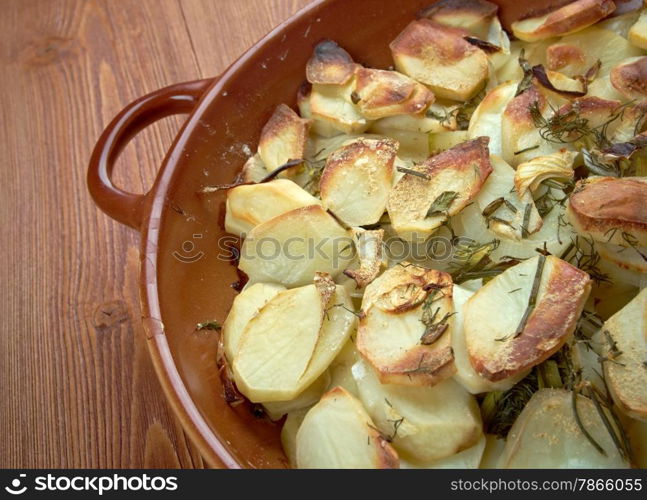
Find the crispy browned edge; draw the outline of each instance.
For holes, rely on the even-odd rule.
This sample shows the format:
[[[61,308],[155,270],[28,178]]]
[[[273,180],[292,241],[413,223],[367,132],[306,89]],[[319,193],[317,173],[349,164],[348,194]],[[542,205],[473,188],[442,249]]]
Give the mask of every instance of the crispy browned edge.
[[[647,183],[634,178],[599,177],[595,179],[578,181],[568,203],[567,210],[569,217],[578,230],[596,235],[603,235],[614,229],[620,229],[627,232],[647,234]]]
[[[611,70],[610,77],[611,83],[615,89],[626,97],[630,98],[634,98],[638,96],[643,97],[647,96],[647,56],[644,56],[631,63],[627,64],[621,64],[616,66]]]
[[[580,27],[589,26],[604,18],[617,9],[614,0],[577,0],[561,7],[548,14],[543,24],[536,29],[532,34],[541,35],[556,36],[570,32]],[[538,17],[545,14],[536,14],[533,16],[529,16],[525,18],[534,17]]]
[[[310,83],[343,85],[352,77],[355,70],[355,64],[351,56],[335,42],[331,40],[323,40],[315,46],[313,53],[306,66],[306,78]]]
[[[470,352],[470,360],[477,373],[493,382],[499,381],[521,372],[546,360],[561,348],[569,335],[573,333],[591,289],[591,280],[588,274],[560,259],[552,257],[555,261],[552,272],[541,300],[532,312],[521,334],[517,337],[502,341],[501,348],[512,342],[512,347],[505,351],[508,355],[505,360],[497,360],[490,366],[490,360],[474,357]]]
[[[262,129],[259,141],[259,150],[265,144],[272,141],[281,136],[281,134],[286,128],[293,127],[297,129],[297,134],[298,147],[302,152],[300,158],[290,158],[287,160],[293,160],[302,159],[303,153],[307,140],[311,121],[300,117],[292,108],[284,104],[280,104],[276,108],[274,112]]]

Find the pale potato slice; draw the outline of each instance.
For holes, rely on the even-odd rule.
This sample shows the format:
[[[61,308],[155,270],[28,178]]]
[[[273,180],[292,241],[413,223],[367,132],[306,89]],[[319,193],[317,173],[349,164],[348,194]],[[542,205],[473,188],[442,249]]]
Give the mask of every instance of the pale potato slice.
[[[611,16],[597,23],[596,22],[596,27],[612,31],[617,34],[625,38],[628,38],[630,29],[637,21],[641,12],[638,10],[634,10],[637,6],[624,5],[630,8],[628,12],[620,13],[617,11]]]
[[[452,349],[453,349],[456,371],[453,378],[472,394],[478,394],[495,390],[504,391],[509,389],[528,374],[528,369],[517,374],[496,382],[491,381],[477,373],[471,364],[465,338],[464,315],[464,305],[467,301],[475,292],[454,284],[453,292],[454,308],[456,313],[454,320],[454,329],[452,333]]]
[[[276,179],[272,181],[259,184],[241,185],[228,190],[227,195],[225,223],[226,231],[244,238],[249,231],[258,225],[274,217],[298,208],[320,204],[321,202],[295,183],[287,179]]]
[[[359,397],[357,385],[352,374],[352,367],[360,358],[352,339],[347,341],[345,345],[331,364],[328,371],[331,377],[328,390],[338,387],[342,387],[355,397]]]
[[[501,124],[503,114],[508,104],[514,97],[518,85],[518,81],[507,81],[490,90],[475,110],[470,120],[468,131],[469,138],[473,139],[477,137],[486,136],[490,139],[489,145],[490,155],[502,155],[502,137]]]
[[[423,268],[404,262],[387,270],[367,287],[363,298],[356,344],[358,351],[377,371],[381,381],[387,383],[416,386],[436,384],[455,373],[451,346],[451,333],[453,326],[453,308],[451,298],[451,278],[447,273]]]
[[[381,129],[381,127],[371,127],[369,130],[379,135],[380,139],[388,139],[397,141],[399,145],[398,152],[398,158],[410,164],[419,163],[425,160],[429,157],[428,139],[427,134],[423,133],[393,129]]]
[[[358,288],[363,288],[375,279],[379,273],[383,262],[383,244],[384,230],[366,230],[359,228],[355,228],[351,230],[357,250],[360,265],[359,269],[348,269],[344,271],[345,275],[355,280]]]
[[[258,312],[247,324],[241,336],[232,366],[237,388],[252,402],[286,401],[295,398],[307,385],[299,384],[308,366],[318,342],[326,306],[316,285],[307,285],[302,287],[280,292],[261,308]]]
[[[642,469],[647,469],[647,422],[644,422],[633,419],[624,424],[630,441],[633,454],[633,461],[635,466]]]
[[[324,207],[349,226],[362,226],[376,223],[384,212],[388,194],[392,185],[395,159],[399,143],[390,139],[377,140],[361,138],[342,147],[331,154],[328,158],[320,182],[320,192]]]
[[[239,295],[236,296],[226,319],[222,327],[222,332],[224,343],[225,354],[229,362],[232,363],[238,350],[240,340],[244,330],[249,321],[255,316],[262,307],[279,293],[286,289],[282,285],[262,283],[256,283],[242,291]]]
[[[628,99],[637,100],[645,99],[647,96],[647,56],[629,58],[613,68],[610,74],[610,82],[616,90]]]
[[[356,134],[364,132],[370,126],[370,121],[365,118],[360,112],[358,107],[352,101],[352,94],[354,86],[354,78],[344,85],[332,85],[314,84],[311,89],[309,102],[310,110],[313,119],[321,121],[327,124],[332,128],[347,134]]]
[[[282,447],[288,459],[289,464],[293,468],[297,469],[296,451],[297,447],[296,438],[298,431],[304,419],[310,408],[303,408],[289,413],[283,425],[280,436]]]
[[[609,361],[603,363],[606,381],[614,401],[622,411],[631,417],[647,422],[647,367],[645,363],[647,359],[647,289],[643,289],[633,300],[604,323],[602,353]]]
[[[257,183],[264,179],[269,174],[258,153],[249,158],[244,165],[239,176],[240,181],[244,183]]]
[[[352,237],[319,205],[312,205],[284,213],[258,225],[251,230],[242,244],[239,268],[248,275],[250,282],[269,282],[280,283],[288,287],[304,285],[312,281],[317,271],[330,273],[334,277],[347,267],[353,258]]]
[[[323,40],[315,46],[313,53],[306,66],[306,77],[309,83],[314,84],[320,84],[343,85],[349,82],[353,75],[357,66],[350,55],[334,41],[330,40]]]
[[[265,412],[272,421],[277,421],[287,414],[300,410],[309,408],[318,402],[322,395],[327,389],[330,383],[331,377],[328,371],[324,371],[314,382],[307,387],[297,396],[293,399],[286,401],[275,401],[262,403]]]
[[[572,74],[585,67],[586,61],[585,52],[583,48],[576,45],[572,45],[563,43],[557,43],[549,46],[546,50],[547,68],[552,71],[560,71],[565,70]]]
[[[513,22],[511,26],[513,34],[518,38],[525,41],[532,42],[569,34],[583,29],[606,17],[614,11],[616,7],[612,0],[576,0],[546,15],[524,19],[519,21]]]
[[[434,100],[434,94],[423,85],[408,77],[398,72],[359,67],[356,72],[355,87],[355,93],[353,97],[356,101],[362,115],[370,120],[405,114],[418,114],[425,110]]]
[[[461,144],[430,158],[416,168],[420,175],[405,174],[392,189],[388,197],[387,208],[393,227],[400,237],[410,241],[419,237],[423,240],[437,229],[450,217],[458,213],[473,200],[488,177],[492,169],[490,164],[487,138],[482,137]]]
[[[496,18],[498,7],[496,4],[483,0],[441,0],[433,4],[422,11],[418,16],[427,18],[437,23],[452,27],[465,29],[481,39],[486,41],[492,20]]]
[[[518,374],[540,363],[559,350],[574,330],[591,288],[591,280],[585,272],[553,256],[536,256],[512,267],[490,281],[468,300],[464,307],[464,323],[465,339],[471,364],[479,375],[496,382]],[[506,315],[492,314],[496,310],[506,311]],[[533,308],[529,306],[532,297],[535,297]]]
[[[324,138],[328,138],[338,136],[343,132],[334,126],[330,121],[326,121],[313,117],[310,103],[310,99],[312,91],[312,85],[308,82],[304,82],[299,88],[297,95],[297,104],[301,116],[310,120],[311,124],[310,131]]]
[[[396,451],[375,428],[368,414],[359,401],[342,388],[337,387],[325,394],[319,403],[312,407],[300,425],[296,438],[296,460],[298,468],[307,469],[382,469],[399,468],[399,459]]]
[[[506,441],[495,435],[489,434],[485,434],[486,444],[479,467],[481,469],[496,469],[502,453],[505,447]]]
[[[515,422],[508,436],[505,448],[498,464],[498,468],[550,468],[554,469],[625,468],[629,466],[619,454],[592,401],[582,396],[576,396],[577,411],[582,424],[586,430],[604,450],[605,454],[599,453],[586,437],[577,423],[573,408],[572,394],[568,391],[560,389],[540,389],[533,396]]]
[[[428,109],[426,113],[415,115],[399,115],[387,117],[376,121],[371,125],[371,130],[380,133],[386,133],[386,131],[397,130],[401,131],[416,132],[424,134],[456,130],[457,126],[455,117],[451,113],[452,106],[434,102]]]
[[[327,286],[307,285],[302,287],[280,292],[262,308],[248,323],[243,332],[232,367],[238,388],[250,401],[263,403],[291,401],[298,396],[321,376],[340,351],[356,327],[357,319],[352,312],[352,304],[344,288],[337,285],[331,295]],[[314,303],[315,297],[319,303]]]
[[[633,45],[642,49],[647,50],[647,8],[641,12],[639,17],[635,24],[633,24],[629,30],[628,35],[628,39]]]
[[[605,177],[593,177],[578,182],[575,189],[569,199],[567,213],[570,222],[575,230],[582,235],[590,236],[597,241],[628,247],[632,243],[639,247],[647,246],[647,179],[640,177],[627,177],[623,178]]]
[[[637,246],[634,248],[629,247],[597,242],[595,246],[596,250],[602,259],[610,262],[619,267],[630,271],[634,273],[647,273],[647,247],[643,247]]]
[[[447,380],[433,387],[408,387],[381,383],[370,365],[362,360],[353,366],[352,372],[357,384],[361,400],[376,426],[382,434],[389,437],[394,447],[403,458],[419,464],[423,464],[449,457],[474,446],[482,436],[482,425],[479,411],[475,398],[454,381]]]
[[[549,179],[555,179],[565,181],[571,180],[574,176],[573,163],[577,153],[566,150],[562,150],[547,156],[540,156],[526,162],[519,164],[515,172],[514,183],[518,196],[522,197],[529,191],[534,194],[539,188],[542,182]]]
[[[424,464],[418,464],[400,459],[400,469],[478,469],[486,444],[486,438],[483,434],[478,442],[469,448],[450,456]]]
[[[450,27],[425,19],[420,19],[409,24],[390,45],[397,70],[428,86],[438,97],[462,101],[467,100],[483,88],[488,75],[488,58],[484,52],[463,39],[470,33],[462,29]]]
[[[275,110],[272,116],[262,129],[258,147],[258,152],[266,168],[270,172],[292,160],[303,159],[310,125],[309,120],[302,118],[288,106],[281,104]]]
[[[470,139],[468,131],[462,130],[457,130],[455,131],[448,131],[429,134],[429,147],[431,155],[435,155],[448,149],[450,149]]]
[[[551,60],[551,51],[557,50],[557,59],[565,56],[568,64],[560,66],[559,71],[569,76],[582,75],[599,60],[601,64],[598,74],[598,79],[610,73],[612,68],[625,59],[642,55],[641,50],[631,45],[626,39],[612,31],[593,26],[579,32],[564,37],[547,48],[548,65]],[[598,95],[590,88],[590,95]],[[572,55],[564,56],[563,50]],[[595,46],[595,50],[590,49]]]

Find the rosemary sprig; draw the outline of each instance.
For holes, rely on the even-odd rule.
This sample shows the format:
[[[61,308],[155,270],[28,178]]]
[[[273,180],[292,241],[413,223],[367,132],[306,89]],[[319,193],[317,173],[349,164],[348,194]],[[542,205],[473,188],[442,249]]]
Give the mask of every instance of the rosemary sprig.
[[[408,168],[399,166],[398,168],[397,166],[397,171],[407,174],[422,178],[426,180],[430,180],[429,176],[423,172]]]
[[[209,330],[221,330],[222,326],[219,322],[215,320],[210,321],[197,323],[196,326],[196,331]]]
[[[572,407],[574,415],[575,420],[578,426],[587,439],[594,447],[598,452],[604,456],[607,456],[606,451],[602,447],[589,432],[584,425],[578,411],[577,406],[577,399],[579,394],[579,390],[571,390],[572,398]]]
[[[458,193],[453,191],[444,191],[433,201],[428,211],[426,216],[428,217],[436,215],[446,215],[450,207],[454,200],[458,197]]]
[[[535,307],[536,303],[546,258],[543,254],[540,254],[538,258],[538,262],[529,298],[527,307],[512,338],[516,338],[522,334],[524,329],[531,314]]]
[[[532,68],[529,63],[527,59],[525,59],[525,49],[522,49],[518,58],[518,62],[523,72],[523,77],[518,86],[515,93],[515,98],[527,90],[532,86],[533,75]]]
[[[525,205],[523,219],[521,227],[521,238],[527,238],[530,234],[529,229],[529,225],[532,208],[532,204],[529,203]]]

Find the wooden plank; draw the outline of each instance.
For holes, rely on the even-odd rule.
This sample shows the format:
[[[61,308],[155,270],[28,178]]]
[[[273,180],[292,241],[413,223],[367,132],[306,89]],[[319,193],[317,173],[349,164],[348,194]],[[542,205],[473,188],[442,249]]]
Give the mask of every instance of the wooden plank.
[[[85,171],[90,152],[103,127],[125,104],[142,94],[172,83],[217,74],[259,36],[307,2],[278,0],[253,1],[203,0],[3,0],[0,21],[0,64],[4,71],[0,84],[0,242],[4,256],[0,263],[0,281],[6,286],[0,302],[0,409],[0,467],[200,467],[204,464],[169,409],[149,361],[140,320],[138,296],[138,234],[110,220],[95,208],[85,188]],[[171,141],[182,118],[170,118],[156,124],[136,138],[124,152],[117,168],[117,183],[140,193],[151,183],[164,152]]]

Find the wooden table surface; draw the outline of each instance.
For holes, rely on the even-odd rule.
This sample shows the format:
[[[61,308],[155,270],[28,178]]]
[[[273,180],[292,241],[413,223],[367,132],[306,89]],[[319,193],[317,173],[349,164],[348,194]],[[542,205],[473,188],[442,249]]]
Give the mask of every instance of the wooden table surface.
[[[258,38],[305,4],[309,0],[0,0],[0,119],[0,243],[4,257],[0,261],[0,282],[4,290],[0,305],[0,467],[201,467],[205,464],[177,422],[165,400],[148,357],[140,317],[138,293],[138,234],[109,219],[94,206],[85,187],[86,166],[94,143],[104,127],[119,110],[135,98],[169,84],[217,75]],[[138,136],[122,155],[116,170],[116,183],[134,192],[142,192],[152,183],[158,166],[182,119],[176,116],[157,123]]]

